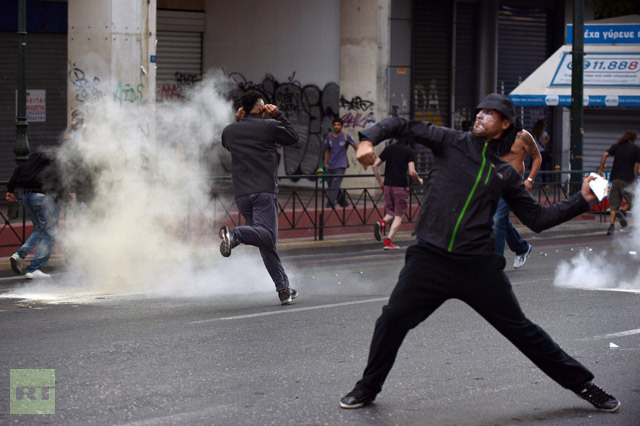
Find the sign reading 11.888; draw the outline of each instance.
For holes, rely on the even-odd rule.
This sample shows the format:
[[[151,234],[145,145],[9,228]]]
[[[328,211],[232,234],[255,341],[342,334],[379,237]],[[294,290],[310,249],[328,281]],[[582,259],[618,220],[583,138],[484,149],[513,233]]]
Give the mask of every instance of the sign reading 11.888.
[[[586,53],[584,63],[584,86],[627,86],[640,87],[640,53]],[[551,86],[571,86],[572,58],[571,53],[565,52],[551,82]]]

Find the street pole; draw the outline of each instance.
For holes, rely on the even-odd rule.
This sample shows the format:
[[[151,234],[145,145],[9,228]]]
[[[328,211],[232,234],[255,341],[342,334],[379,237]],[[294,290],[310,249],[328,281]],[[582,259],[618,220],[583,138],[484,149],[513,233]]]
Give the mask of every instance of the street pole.
[[[574,0],[573,25],[572,68],[571,111],[571,168],[573,172],[583,170],[583,98],[584,94],[583,83],[584,57],[584,0]],[[570,193],[580,192],[582,177],[580,173],[571,173],[571,180],[572,183]]]
[[[27,160],[30,150],[27,135],[27,129],[28,125],[26,111],[26,48],[27,42],[26,19],[26,0],[19,0],[18,17],[18,94],[16,122],[16,138],[14,146],[14,151],[16,164],[22,164]]]

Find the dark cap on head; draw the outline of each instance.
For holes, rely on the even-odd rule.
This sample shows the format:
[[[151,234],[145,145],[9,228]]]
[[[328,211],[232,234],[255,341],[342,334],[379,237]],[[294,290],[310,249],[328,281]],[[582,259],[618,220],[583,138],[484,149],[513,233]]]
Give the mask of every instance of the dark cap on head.
[[[511,99],[507,96],[502,94],[496,93],[492,93],[488,95],[478,104],[477,109],[491,109],[496,110],[502,113],[504,117],[511,121],[512,124],[515,124],[516,120],[516,111],[515,106]]]

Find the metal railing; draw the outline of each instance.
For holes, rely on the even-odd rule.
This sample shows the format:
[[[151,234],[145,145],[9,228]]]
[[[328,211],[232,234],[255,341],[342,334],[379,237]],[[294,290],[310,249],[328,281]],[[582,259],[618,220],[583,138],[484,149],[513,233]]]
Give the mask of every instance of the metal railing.
[[[325,175],[279,176],[280,188],[278,197],[279,230],[280,234],[323,240],[326,235],[350,228],[356,230],[359,226],[364,230],[384,216],[384,195],[371,175],[343,175],[342,190],[348,205],[328,207],[329,195],[328,178],[338,175]],[[219,228],[224,225],[233,227],[247,224],[235,205],[230,177],[217,177],[208,179],[212,189],[208,202],[203,206],[189,201],[177,218],[183,236],[201,236],[216,235]],[[550,205],[563,200],[569,196],[570,189],[580,185],[580,181],[574,182],[570,181],[570,176],[583,176],[589,172],[576,172],[550,171],[538,173],[540,180],[535,182],[531,194],[543,205]],[[6,208],[0,208],[0,217],[3,222],[0,232],[0,248],[20,246],[26,239],[26,220],[24,206],[19,206],[18,217],[10,219]],[[403,223],[415,223],[419,215],[424,187],[415,185],[410,187],[409,205]],[[605,213],[609,206],[606,199],[592,207],[593,213]],[[375,185],[359,186],[348,183],[361,178],[369,178]],[[4,243],[3,233],[9,233],[21,243]],[[0,182],[5,188],[7,182]],[[22,225],[20,230],[16,225]],[[63,209],[61,217],[65,214]],[[600,220],[604,220],[604,214]]]

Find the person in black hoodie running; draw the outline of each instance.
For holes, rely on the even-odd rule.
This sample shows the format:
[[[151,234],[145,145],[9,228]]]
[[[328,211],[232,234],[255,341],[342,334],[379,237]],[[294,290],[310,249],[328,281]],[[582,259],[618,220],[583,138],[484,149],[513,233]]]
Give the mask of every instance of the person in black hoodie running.
[[[400,118],[388,118],[359,133],[361,142],[356,157],[364,166],[373,165],[375,158],[373,146],[388,138],[409,138],[430,148],[434,155],[434,163],[420,216],[416,228],[417,244],[407,249],[405,263],[395,287],[375,326],[367,364],[362,377],[353,389],[340,400],[341,408],[359,408],[374,401],[393,365],[397,353],[408,331],[423,321],[448,299],[457,298],[472,307],[551,378],[601,410],[614,412],[620,407],[619,401],[592,383],[593,374],[559,347],[543,329],[526,318],[520,307],[504,270],[505,258],[495,254],[495,237],[492,231],[493,219],[499,197],[503,197],[521,221],[535,232],[540,232],[588,210],[590,202],[597,201],[589,187],[590,177],[585,179],[580,192],[559,203],[544,208],[526,191],[520,173],[498,156],[497,147],[503,137],[513,131],[516,115],[515,106],[507,96],[493,93],[487,96],[478,104],[476,119],[471,132],[464,132],[437,126],[423,121],[410,121]]]
[[[56,242],[56,233],[59,216],[59,201],[63,194],[60,177],[53,153],[53,148],[49,148],[50,151],[35,152],[30,155],[26,162],[15,169],[7,185],[6,200],[10,202],[18,202],[15,192],[17,187],[21,187],[23,191],[22,201],[25,209],[33,224],[33,229],[30,235],[24,243],[10,258],[11,268],[17,274],[22,275],[24,258],[37,246],[37,250],[34,257],[25,269],[25,278],[30,279],[48,278],[51,276],[41,271],[49,259]]]
[[[247,222],[247,226],[239,226],[232,229],[224,226],[218,231],[221,239],[220,252],[225,257],[230,256],[232,249],[241,243],[257,246],[260,251],[264,264],[275,284],[281,304],[288,304],[298,296],[298,291],[289,287],[288,277],[283,267],[276,248],[278,228],[277,223],[278,214],[277,207],[277,145],[292,145],[298,142],[298,135],[293,126],[278,109],[275,105],[265,104],[261,93],[254,91],[248,91],[241,98],[241,105],[236,114],[238,121],[225,127],[222,134],[222,145],[232,153],[232,179],[236,205]],[[265,113],[272,118],[264,119]]]

